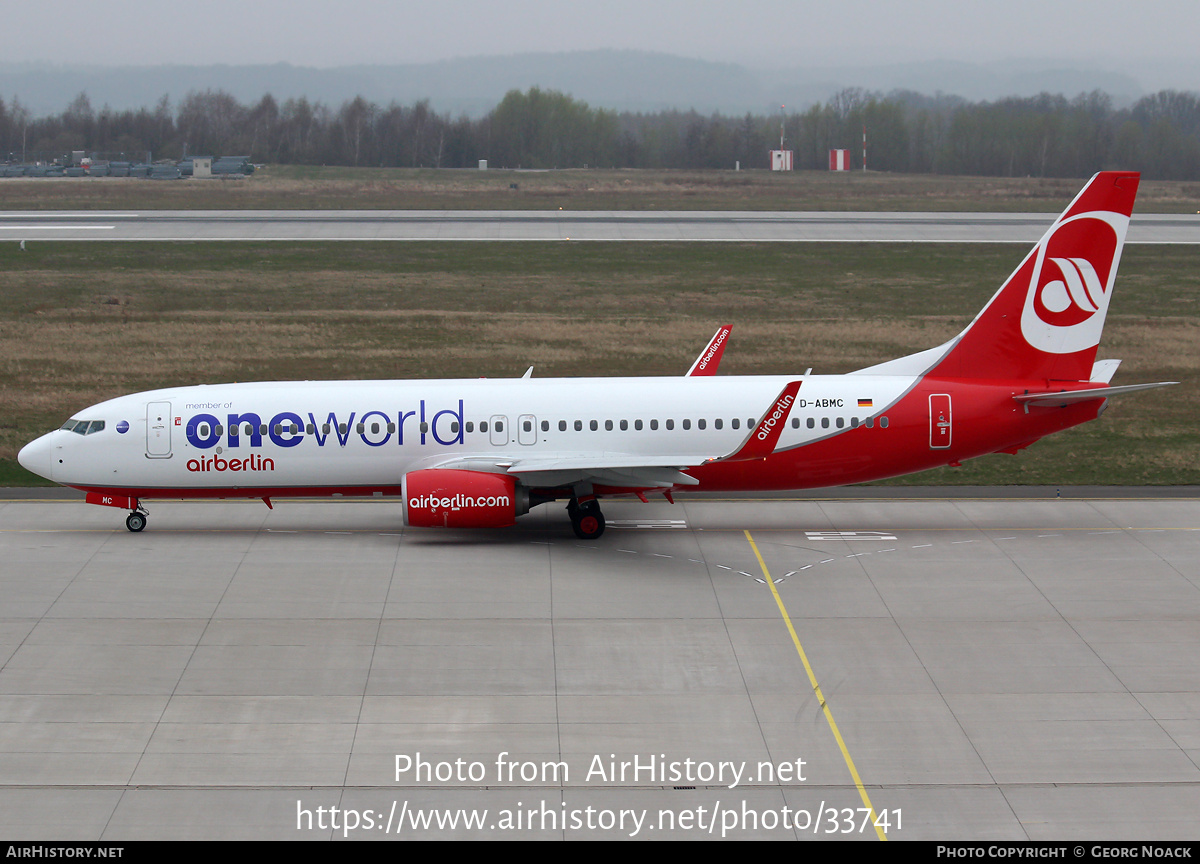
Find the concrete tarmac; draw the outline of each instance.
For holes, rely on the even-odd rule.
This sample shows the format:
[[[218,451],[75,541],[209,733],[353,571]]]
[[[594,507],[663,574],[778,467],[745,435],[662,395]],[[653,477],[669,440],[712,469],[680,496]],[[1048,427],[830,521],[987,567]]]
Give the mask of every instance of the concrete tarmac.
[[[1036,242],[1051,224],[1056,213],[790,212],[728,211],[629,212],[623,211],[288,211],[0,212],[0,240],[246,241],[509,240],[768,242]],[[1200,243],[1200,214],[1134,214],[1129,230],[1127,243]]]
[[[1001,840],[1197,839],[1200,764],[1200,498],[1098,491],[1090,497],[924,495],[891,488],[883,498],[845,490],[813,500],[688,500],[677,505],[606,502],[610,528],[597,542],[576,541],[560,507],[538,509],[507,531],[405,531],[397,501],[152,503],[148,530],[128,534],[122,512],[66,499],[17,496],[0,504],[0,830],[8,839],[275,838],[751,838]]]

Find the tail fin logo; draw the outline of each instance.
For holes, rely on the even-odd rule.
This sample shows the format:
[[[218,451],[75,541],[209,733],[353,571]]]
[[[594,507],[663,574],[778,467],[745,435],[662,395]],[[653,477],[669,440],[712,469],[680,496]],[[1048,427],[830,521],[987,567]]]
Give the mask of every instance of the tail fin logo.
[[[1093,211],[1068,218],[1055,225],[1039,244],[1021,319],[1022,334],[1029,345],[1041,351],[1053,354],[1067,354],[1095,347],[1099,343],[1118,262],[1129,219],[1122,214],[1106,211]]]

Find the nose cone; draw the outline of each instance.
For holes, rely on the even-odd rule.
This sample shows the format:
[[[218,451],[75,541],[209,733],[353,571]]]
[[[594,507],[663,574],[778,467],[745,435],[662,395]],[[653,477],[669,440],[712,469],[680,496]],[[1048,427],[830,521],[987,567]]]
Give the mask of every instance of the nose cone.
[[[47,479],[53,480],[53,460],[51,439],[53,433],[49,433],[40,437],[22,448],[18,455],[18,461],[25,469]]]

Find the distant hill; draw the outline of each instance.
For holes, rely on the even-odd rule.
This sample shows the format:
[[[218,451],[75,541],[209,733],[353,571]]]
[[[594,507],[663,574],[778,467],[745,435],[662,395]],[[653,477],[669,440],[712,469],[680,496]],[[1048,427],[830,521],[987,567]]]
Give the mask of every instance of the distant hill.
[[[76,67],[45,64],[0,64],[0,94],[6,101],[15,95],[38,116],[60,113],[79,92],[86,92],[94,109],[107,105],[119,110],[153,106],[166,94],[175,105],[190,91],[225,90],[244,103],[255,102],[268,91],[279,101],[302,96],[334,106],[357,95],[382,105],[395,101],[404,105],[428,98],[436,112],[480,117],[494,107],[508,90],[535,86],[565,92],[594,106],[624,111],[655,112],[671,108],[738,115],[743,113],[768,114],[785,102],[791,112],[823,100],[847,86],[879,90],[907,89],[929,94],[941,92],[976,100],[1051,92],[1070,96],[1100,88],[1122,104],[1144,95],[1139,82],[1129,75],[1098,68],[1064,68],[1046,60],[988,65],[937,61],[869,67],[803,67],[767,70],[648,52],[602,50],[467,58],[420,64],[319,69],[286,64],[231,66]]]

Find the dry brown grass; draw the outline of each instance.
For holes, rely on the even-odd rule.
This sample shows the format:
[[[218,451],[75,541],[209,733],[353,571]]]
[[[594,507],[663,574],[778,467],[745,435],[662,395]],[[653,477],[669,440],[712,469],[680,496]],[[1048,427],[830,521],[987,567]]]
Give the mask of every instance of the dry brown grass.
[[[216,180],[152,181],[124,178],[0,178],[0,210],[85,209],[473,209],[788,210],[909,210],[1058,211],[1078,190],[1084,178],[988,178],[909,174],[809,171],[782,173],[766,171],[619,170],[492,171],[270,166],[247,178]],[[1200,183],[1188,181],[1144,181],[1139,197],[1138,212],[1195,212],[1200,209]]]

